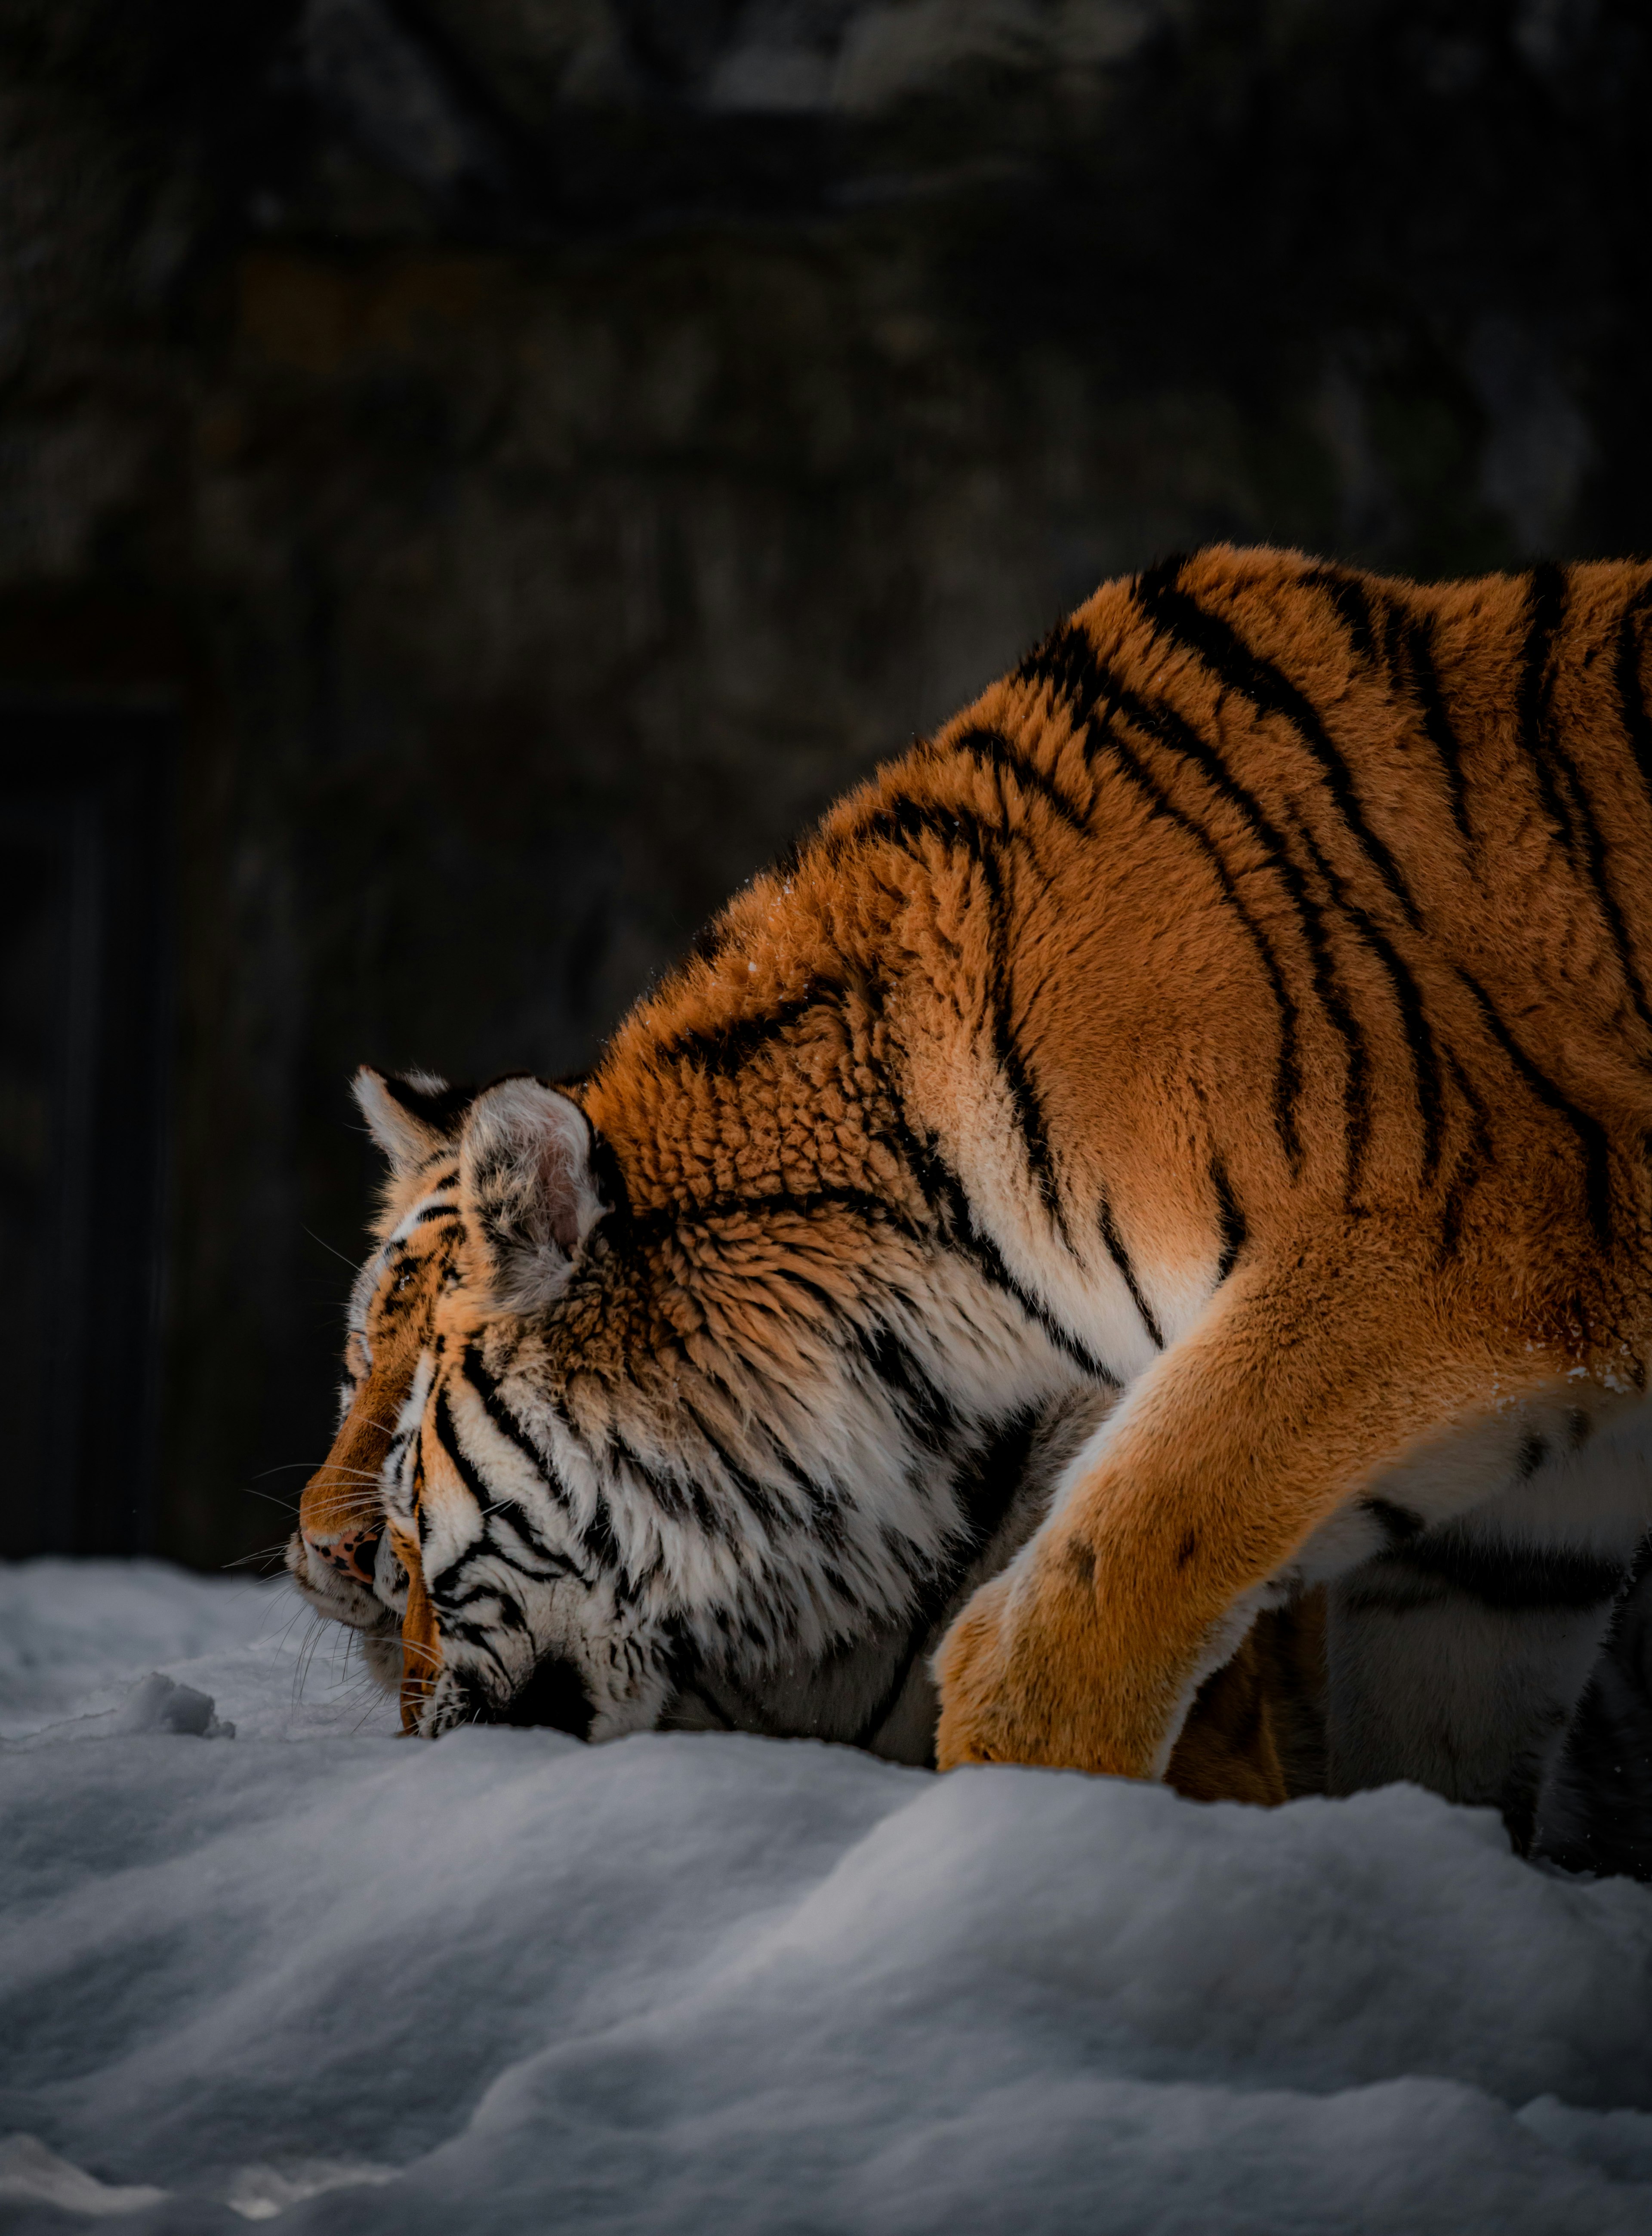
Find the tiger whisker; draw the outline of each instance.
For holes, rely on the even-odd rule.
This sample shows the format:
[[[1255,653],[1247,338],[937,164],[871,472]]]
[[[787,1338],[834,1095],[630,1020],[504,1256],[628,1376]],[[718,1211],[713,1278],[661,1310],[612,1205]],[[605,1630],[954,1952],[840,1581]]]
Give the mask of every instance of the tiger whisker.
[[[327,1242],[306,1226],[302,1226],[301,1230],[312,1240],[350,1267],[353,1273],[357,1269],[357,1262]]]
[[[242,1486],[242,1495],[258,1498],[262,1502],[275,1504],[283,1511],[296,1514],[299,1510],[298,1502],[256,1490],[248,1486]]]
[[[285,1539],[273,1545],[247,1553],[233,1561],[222,1564],[225,1572],[248,1566],[256,1562],[270,1560],[280,1561],[284,1556],[290,1541]]]

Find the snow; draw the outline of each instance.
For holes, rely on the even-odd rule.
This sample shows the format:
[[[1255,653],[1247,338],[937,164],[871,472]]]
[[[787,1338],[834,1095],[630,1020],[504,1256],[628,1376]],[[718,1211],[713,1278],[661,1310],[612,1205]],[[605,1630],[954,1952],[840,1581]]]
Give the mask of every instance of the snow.
[[[462,1730],[431,1746],[394,1737],[394,1713],[276,1586],[227,1585],[145,1565],[39,1563],[0,1571],[0,2230],[243,2231],[252,2220],[329,2233],[716,2231],[720,2236],[986,2232],[1368,2232],[1368,2236],[1636,2231],[1652,2227],[1652,1889],[1537,1871],[1511,1857],[1499,1820],[1405,1788],[1268,1812],[1188,1804],[1162,1788],[1001,1768],[938,1779],[820,1745],[717,1734],[646,1735],[595,1750],[545,1730]]]

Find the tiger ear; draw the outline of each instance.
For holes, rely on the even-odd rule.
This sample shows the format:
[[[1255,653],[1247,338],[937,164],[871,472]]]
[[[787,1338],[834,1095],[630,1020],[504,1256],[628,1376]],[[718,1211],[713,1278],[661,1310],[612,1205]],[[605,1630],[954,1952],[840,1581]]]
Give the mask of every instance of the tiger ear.
[[[468,1223],[489,1258],[495,1298],[501,1306],[524,1312],[543,1309],[564,1288],[598,1221],[608,1209],[592,1172],[595,1137],[577,1103],[533,1077],[504,1080],[477,1098],[466,1115],[460,1143],[460,1193]]]
[[[398,1177],[418,1167],[442,1148],[451,1148],[457,1138],[464,1115],[472,1098],[469,1090],[453,1088],[436,1075],[416,1071],[403,1075],[384,1075],[365,1065],[356,1075],[351,1089],[375,1142]]]

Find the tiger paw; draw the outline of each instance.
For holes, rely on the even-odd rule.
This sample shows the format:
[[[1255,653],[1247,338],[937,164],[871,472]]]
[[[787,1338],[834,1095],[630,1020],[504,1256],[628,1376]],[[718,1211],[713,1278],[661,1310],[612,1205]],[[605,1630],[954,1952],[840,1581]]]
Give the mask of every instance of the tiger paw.
[[[951,1628],[936,1659],[942,1697],[937,1762],[943,1771],[971,1763],[1017,1763],[1139,1777],[1155,1775],[1155,1733],[1141,1728],[1141,1713],[1116,1673],[1109,1673],[1095,1591],[1070,1561],[1052,1562],[1041,1548],[1020,1574],[1012,1569],[979,1589]]]
[[[941,1695],[941,1710],[936,1745],[938,1767],[944,1772],[968,1764],[1026,1759],[1006,1742],[1009,1736],[1002,1710],[1007,1691],[1007,1606],[1010,1578],[1004,1575],[980,1588],[947,1632],[934,1661]]]

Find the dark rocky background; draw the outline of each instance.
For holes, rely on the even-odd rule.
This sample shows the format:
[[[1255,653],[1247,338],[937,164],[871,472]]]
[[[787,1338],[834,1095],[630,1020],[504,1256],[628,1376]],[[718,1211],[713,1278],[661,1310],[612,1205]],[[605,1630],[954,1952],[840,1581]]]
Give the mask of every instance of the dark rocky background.
[[[38,1457],[12,1455],[8,1550],[142,1543],[212,1565],[270,1541],[328,1437],[339,1313],[372,1177],[344,1084],[359,1060],[483,1077],[506,1067],[572,1069],[719,900],[846,783],[976,690],[1101,577],[1205,538],[1276,539],[1423,575],[1652,547],[1651,16],[1641,0],[0,0],[0,830],[42,831],[30,784],[83,800],[118,738],[168,731],[147,789],[168,838],[98,793],[107,843],[148,866],[155,988],[115,1004],[153,1060],[104,1036],[89,1155],[137,1241],[88,1215],[82,1319],[127,1329],[124,1374],[89,1368],[41,1415]],[[0,994],[22,1019],[0,1061],[0,1207],[23,1313],[78,1184],[42,1118],[69,1061],[12,983],[34,932],[19,898]],[[129,977],[150,950],[126,901],[105,931]],[[109,1297],[145,1250],[155,1276],[123,1321]],[[49,1457],[69,1416],[87,1429],[74,1470]],[[130,1176],[141,1134],[161,1188]]]

